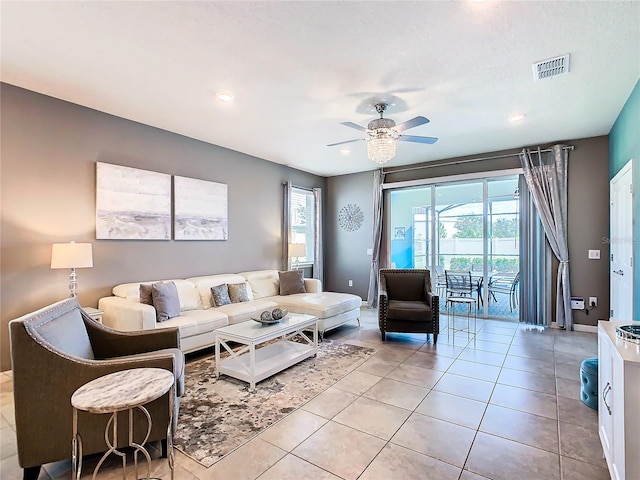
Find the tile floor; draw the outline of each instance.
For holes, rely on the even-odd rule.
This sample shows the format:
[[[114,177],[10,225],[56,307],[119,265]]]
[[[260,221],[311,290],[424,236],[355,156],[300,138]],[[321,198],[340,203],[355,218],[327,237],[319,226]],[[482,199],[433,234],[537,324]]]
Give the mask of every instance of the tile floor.
[[[389,334],[384,345],[380,339],[375,311],[363,309],[361,327],[349,324],[327,335],[331,339],[374,348],[379,352],[345,378],[208,469],[176,451],[176,480],[308,479],[385,480],[405,479],[470,480],[478,479],[533,480],[588,480],[609,479],[597,433],[597,414],[579,401],[579,366],[584,358],[597,355],[596,334],[549,329],[542,331],[512,323],[488,320],[478,322],[477,339],[469,341],[464,332],[447,337],[446,318],[436,346],[423,335]],[[23,478],[16,455],[11,374],[0,374],[0,454],[0,477],[4,480]],[[45,465],[39,479],[70,479],[70,461]],[[122,478],[117,461],[103,466],[98,479],[105,480]],[[169,479],[167,463],[154,452],[153,475]],[[88,468],[97,461],[91,458],[85,462]],[[91,478],[87,467],[82,478]]]

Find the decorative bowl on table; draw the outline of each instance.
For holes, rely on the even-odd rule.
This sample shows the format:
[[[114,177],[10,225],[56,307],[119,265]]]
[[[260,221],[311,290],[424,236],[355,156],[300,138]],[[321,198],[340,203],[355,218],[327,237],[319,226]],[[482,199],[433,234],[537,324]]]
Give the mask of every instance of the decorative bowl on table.
[[[259,323],[266,324],[272,324],[277,323],[284,319],[289,312],[285,309],[276,308],[271,311],[267,310],[262,312],[258,318],[251,318]]]

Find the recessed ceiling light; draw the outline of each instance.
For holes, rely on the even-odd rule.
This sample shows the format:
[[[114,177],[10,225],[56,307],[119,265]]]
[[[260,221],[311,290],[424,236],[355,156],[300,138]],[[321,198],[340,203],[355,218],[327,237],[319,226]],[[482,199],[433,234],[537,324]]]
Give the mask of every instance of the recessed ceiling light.
[[[522,113],[517,113],[509,116],[508,119],[509,122],[514,123],[521,121],[526,117],[526,114]]]
[[[340,149],[340,153],[343,155],[349,155],[350,153],[350,149],[345,147]]]
[[[222,93],[218,93],[217,97],[220,101],[227,102],[232,102],[235,98],[235,97],[232,93],[226,92],[220,92]]]

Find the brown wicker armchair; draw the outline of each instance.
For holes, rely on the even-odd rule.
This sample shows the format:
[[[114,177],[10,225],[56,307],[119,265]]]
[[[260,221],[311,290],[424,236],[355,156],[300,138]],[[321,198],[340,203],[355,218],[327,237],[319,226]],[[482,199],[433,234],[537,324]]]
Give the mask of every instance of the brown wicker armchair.
[[[432,288],[429,269],[381,269],[379,273],[380,285],[379,308],[379,325],[383,342],[387,332],[420,333],[432,334],[436,344],[439,330],[439,297],[432,292]]]

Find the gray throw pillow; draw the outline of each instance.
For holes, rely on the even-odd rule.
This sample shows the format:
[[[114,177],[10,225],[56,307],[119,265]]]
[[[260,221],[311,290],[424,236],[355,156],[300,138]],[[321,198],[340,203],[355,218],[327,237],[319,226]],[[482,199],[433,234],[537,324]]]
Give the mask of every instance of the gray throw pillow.
[[[229,284],[227,286],[231,302],[234,303],[246,302],[250,300],[246,282],[245,283]]]
[[[288,295],[302,293],[306,293],[303,275],[304,274],[303,270],[295,270],[289,271],[279,272],[280,295]]]
[[[212,307],[219,307],[225,305],[232,303],[231,302],[228,289],[226,284],[223,284],[211,287],[212,299]]]
[[[139,293],[139,299],[140,303],[149,305],[153,305],[152,290],[152,284],[140,284]]]
[[[156,310],[156,316],[157,322],[163,322],[172,318],[180,315],[180,306],[178,294],[176,286],[174,282],[167,282],[165,283],[156,283],[152,285],[152,292],[153,304]]]

